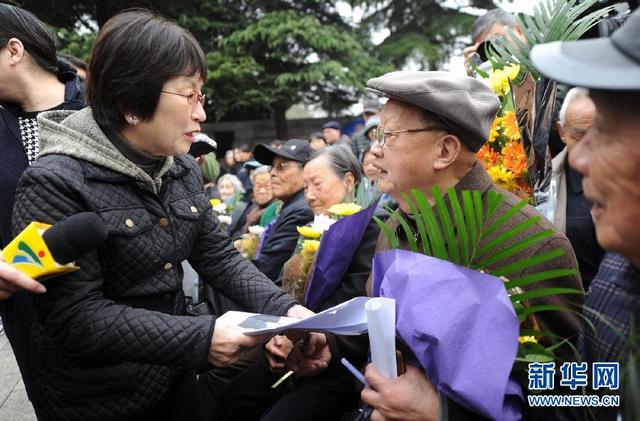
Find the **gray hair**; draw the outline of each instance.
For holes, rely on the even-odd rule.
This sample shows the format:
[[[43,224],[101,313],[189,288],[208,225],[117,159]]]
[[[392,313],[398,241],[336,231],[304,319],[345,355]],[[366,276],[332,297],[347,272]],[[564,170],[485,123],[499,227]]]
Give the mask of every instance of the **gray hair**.
[[[232,174],[227,173],[220,177],[217,182],[217,185],[220,185],[223,181],[227,180],[233,185],[234,189],[234,194],[241,193],[245,193],[245,190],[242,184],[242,183],[238,177]]]
[[[252,184],[254,184],[256,176],[270,173],[270,166],[266,165],[261,165],[263,166],[258,167],[251,173],[250,180]]]
[[[348,173],[352,173],[354,177],[356,184],[360,182],[362,178],[361,168],[356,157],[353,153],[349,145],[343,144],[336,144],[314,151],[305,164],[315,159],[326,155],[330,168],[336,175],[342,179]]]
[[[568,91],[565,97],[559,112],[559,121],[562,126],[564,126],[566,122],[566,113],[570,105],[575,99],[582,98],[588,98],[590,92],[586,89],[581,87],[574,87]]]
[[[471,37],[474,43],[481,35],[489,30],[497,23],[499,23],[511,28],[516,28],[518,25],[513,15],[500,8],[496,8],[488,11],[483,15],[477,18],[471,30]]]

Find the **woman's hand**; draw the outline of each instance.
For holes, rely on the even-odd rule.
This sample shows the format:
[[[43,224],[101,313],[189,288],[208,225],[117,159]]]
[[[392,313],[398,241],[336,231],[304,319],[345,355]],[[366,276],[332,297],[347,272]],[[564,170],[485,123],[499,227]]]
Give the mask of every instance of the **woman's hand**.
[[[243,333],[237,329],[220,323],[216,323],[211,342],[209,352],[208,361],[215,366],[228,366],[239,360],[243,352],[255,346],[264,340],[266,336],[250,336]]]
[[[25,289],[31,292],[40,294],[46,292],[46,288],[42,284],[26,275],[3,261],[0,256],[0,301],[7,299],[14,293],[22,289]]]

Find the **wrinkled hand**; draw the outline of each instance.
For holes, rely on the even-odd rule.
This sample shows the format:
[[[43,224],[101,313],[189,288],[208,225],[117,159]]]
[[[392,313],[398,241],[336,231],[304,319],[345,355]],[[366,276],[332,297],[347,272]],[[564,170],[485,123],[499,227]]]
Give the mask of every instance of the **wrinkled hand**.
[[[285,361],[290,352],[293,347],[293,342],[285,336],[277,335],[272,338],[265,346],[266,356],[269,362],[271,371],[276,372],[283,371],[285,368]]]
[[[396,379],[388,379],[381,375],[371,363],[365,369],[365,377],[371,388],[365,388],[361,393],[361,399],[374,409],[370,421],[397,420],[422,421],[439,420],[439,399],[436,390],[421,370],[415,367],[407,365],[407,371]]]
[[[220,323],[216,323],[213,334],[209,350],[208,361],[215,366],[227,366],[232,364],[238,360],[243,352],[252,347],[258,344],[265,339],[265,336],[250,336],[243,333],[237,329]]]
[[[317,374],[325,370],[328,366],[332,356],[327,340],[326,335],[313,332],[297,342],[286,360],[286,367],[297,375],[303,377],[309,377]]]
[[[42,284],[26,275],[3,261],[0,256],[0,301],[7,299],[14,293],[20,290],[25,289],[31,292],[40,294],[46,292],[46,288]]]

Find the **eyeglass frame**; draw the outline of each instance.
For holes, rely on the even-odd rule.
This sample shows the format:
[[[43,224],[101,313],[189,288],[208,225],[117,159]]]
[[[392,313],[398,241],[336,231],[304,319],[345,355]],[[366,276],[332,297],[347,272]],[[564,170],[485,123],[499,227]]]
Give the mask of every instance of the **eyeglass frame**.
[[[386,136],[390,134],[395,135],[405,133],[427,132],[448,131],[444,128],[440,127],[434,127],[415,129],[393,130],[387,130],[378,126],[370,130],[372,141],[378,143],[381,148],[386,142]],[[382,133],[382,136],[379,136],[379,133]]]
[[[270,165],[270,171],[274,170],[279,173],[286,171],[286,169],[290,167],[290,165],[295,165],[301,168],[303,167],[303,164],[299,162],[290,160],[291,161],[279,162],[280,163]]]
[[[189,104],[194,105],[198,102],[199,102],[201,106],[204,106],[206,98],[206,95],[202,93],[198,93],[197,91],[194,91],[188,94],[184,94],[173,92],[162,90],[160,92],[184,97],[187,98]],[[196,99],[191,99],[192,97]]]

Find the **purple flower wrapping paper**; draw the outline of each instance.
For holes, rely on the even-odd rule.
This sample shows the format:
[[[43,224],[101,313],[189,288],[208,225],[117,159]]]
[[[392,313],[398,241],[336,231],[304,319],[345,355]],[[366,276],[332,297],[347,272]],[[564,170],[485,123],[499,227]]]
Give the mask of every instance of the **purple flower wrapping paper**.
[[[396,302],[396,333],[411,350],[428,377],[438,390],[461,405],[486,417],[501,420],[516,420],[522,417],[523,394],[520,386],[510,375],[517,351],[519,331],[519,323],[503,283],[499,278],[431,257],[402,250],[389,250],[375,256],[373,266],[373,295],[394,298]]]
[[[367,227],[376,209],[377,201],[368,207],[352,215],[342,218],[334,223],[323,233],[312,274],[305,295],[305,305],[312,310],[316,310],[321,303],[339,288],[343,278],[363,237]]]

